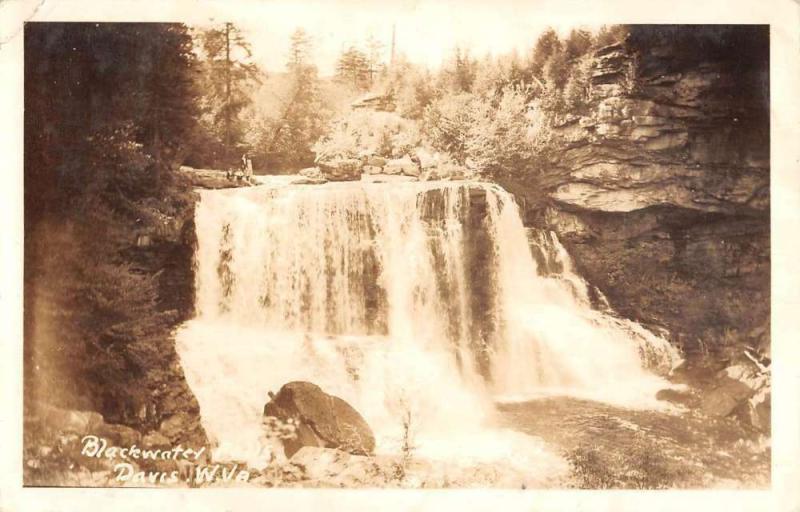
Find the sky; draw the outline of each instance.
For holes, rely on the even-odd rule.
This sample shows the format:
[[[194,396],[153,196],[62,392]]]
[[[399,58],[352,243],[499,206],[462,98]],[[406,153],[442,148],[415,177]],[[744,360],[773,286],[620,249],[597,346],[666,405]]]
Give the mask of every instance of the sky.
[[[479,57],[509,53],[515,49],[522,53],[530,49],[541,32],[550,25],[564,35],[573,25],[563,22],[569,16],[538,16],[537,9],[544,2],[524,1],[481,2],[442,0],[424,0],[391,2],[348,0],[322,2],[287,2],[281,1],[253,2],[235,9],[221,10],[204,19],[198,19],[195,25],[226,21],[231,21],[240,27],[251,44],[255,61],[268,72],[279,72],[284,70],[288,54],[290,34],[300,26],[313,37],[313,57],[322,76],[334,75],[336,60],[341,51],[352,45],[362,47],[370,34],[384,45],[385,59],[389,59],[393,24],[396,28],[396,53],[403,54],[412,62],[436,68],[451,54],[456,46],[469,49],[473,56]]]

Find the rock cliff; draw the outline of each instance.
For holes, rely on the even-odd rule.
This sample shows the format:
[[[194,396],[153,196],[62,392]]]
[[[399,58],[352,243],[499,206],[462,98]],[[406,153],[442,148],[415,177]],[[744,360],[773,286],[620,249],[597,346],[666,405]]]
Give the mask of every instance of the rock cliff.
[[[667,25],[656,30],[633,27],[625,42],[599,49],[592,57],[586,107],[563,118],[553,129],[556,150],[552,153],[546,174],[535,183],[504,183],[523,200],[527,223],[556,230],[586,278],[604,292],[618,312],[645,323],[665,327],[688,354],[717,354],[723,360],[730,350],[750,344],[768,354],[770,293],[769,168],[769,44],[767,27],[724,27],[687,32]]]

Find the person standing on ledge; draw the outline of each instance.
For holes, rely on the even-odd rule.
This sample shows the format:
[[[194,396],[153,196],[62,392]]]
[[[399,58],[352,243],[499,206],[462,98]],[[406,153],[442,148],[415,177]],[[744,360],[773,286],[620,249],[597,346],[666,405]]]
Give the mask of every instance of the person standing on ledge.
[[[245,180],[249,182],[252,180],[253,171],[253,167],[252,160],[247,153],[246,155],[245,153],[245,159],[246,163],[245,168]]]

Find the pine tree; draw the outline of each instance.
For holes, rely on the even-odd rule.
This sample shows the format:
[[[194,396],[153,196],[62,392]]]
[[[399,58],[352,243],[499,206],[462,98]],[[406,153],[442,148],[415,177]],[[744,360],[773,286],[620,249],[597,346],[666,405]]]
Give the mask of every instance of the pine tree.
[[[96,410],[113,415],[118,404],[103,404],[103,393],[117,393],[126,396],[149,392],[148,370],[157,366],[158,349],[175,324],[175,314],[162,310],[159,304],[159,276],[145,271],[132,253],[136,231],[163,228],[163,217],[173,215],[186,203],[182,186],[171,170],[178,162],[196,121],[197,95],[195,84],[197,65],[188,28],[178,24],[139,23],[109,24],[82,23],[30,24],[25,26],[25,378],[44,387],[26,386],[36,399]],[[54,379],[60,386],[47,386]]]
[[[381,72],[385,71],[385,67],[381,61],[381,56],[384,45],[373,36],[370,34],[367,39],[367,51],[366,55],[367,59],[367,68],[369,87],[373,86],[377,77]]]
[[[307,64],[309,59],[312,46],[311,40],[306,31],[302,28],[297,28],[290,37],[290,57],[287,66],[290,71],[295,68],[303,66]]]
[[[530,64],[530,70],[534,76],[540,79],[543,77],[543,70],[546,63],[554,54],[561,50],[562,45],[557,34],[552,28],[548,28],[538,39],[534,47]]]
[[[203,84],[206,93],[204,105],[211,122],[211,128],[222,144],[222,158],[226,165],[230,165],[238,158],[234,151],[243,141],[244,127],[240,116],[243,110],[251,101],[250,88],[259,83],[261,75],[257,66],[250,61],[252,54],[250,46],[239,28],[231,23],[226,23],[220,27],[209,29],[202,34],[202,47],[204,54],[205,70]]]
[[[310,146],[322,135],[328,116],[328,111],[321,98],[317,68],[312,61],[313,46],[310,37],[303,29],[297,29],[290,37],[289,57],[286,66],[291,82],[288,94],[284,100],[277,118],[261,121],[262,125],[256,128],[257,151],[271,167],[295,170],[313,164],[314,156]]]
[[[344,82],[352,85],[353,89],[364,90],[370,86],[370,69],[368,56],[363,52],[354,46],[351,46],[342,53],[337,61],[336,69],[337,77]]]
[[[591,47],[593,42],[591,33],[585,30],[579,29],[572,29],[564,45],[567,58],[571,60],[586,54]]]

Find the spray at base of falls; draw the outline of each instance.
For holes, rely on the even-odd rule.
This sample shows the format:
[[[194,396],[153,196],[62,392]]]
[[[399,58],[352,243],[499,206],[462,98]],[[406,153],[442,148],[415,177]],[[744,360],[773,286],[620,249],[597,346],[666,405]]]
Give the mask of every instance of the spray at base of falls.
[[[567,394],[633,407],[656,407],[655,392],[668,384],[650,370],[669,368],[679,359],[674,349],[664,340],[634,323],[591,308],[585,282],[574,272],[568,255],[553,233],[537,232],[528,237],[512,197],[497,185],[469,182],[414,182],[377,185],[359,182],[306,186],[281,185],[203,192],[197,211],[197,317],[177,331],[177,345],[186,377],[200,404],[203,425],[215,445],[215,459],[243,460],[257,467],[265,463],[261,414],[269,392],[292,380],[308,380],[355,406],[375,432],[378,452],[397,453],[402,442],[403,418],[409,415],[418,456],[449,461],[498,461],[528,471],[539,467],[542,479],[565,470],[564,462],[533,437],[491,427],[494,401],[524,399],[544,394]]]

